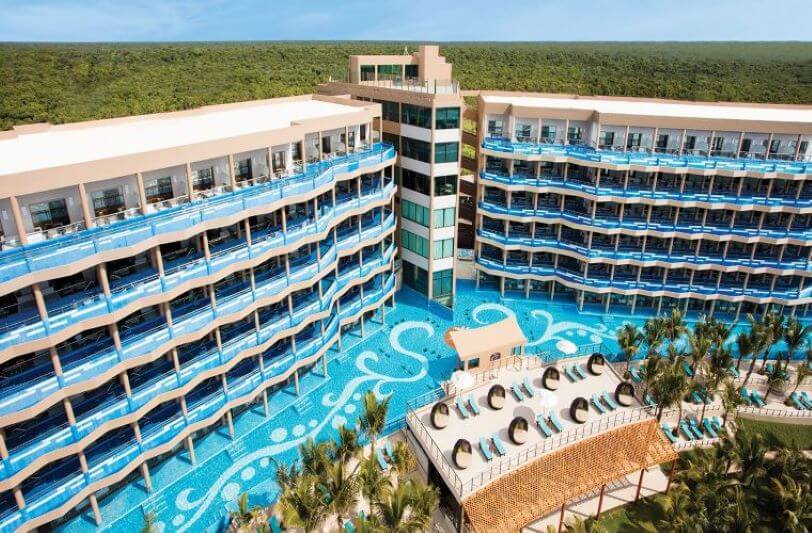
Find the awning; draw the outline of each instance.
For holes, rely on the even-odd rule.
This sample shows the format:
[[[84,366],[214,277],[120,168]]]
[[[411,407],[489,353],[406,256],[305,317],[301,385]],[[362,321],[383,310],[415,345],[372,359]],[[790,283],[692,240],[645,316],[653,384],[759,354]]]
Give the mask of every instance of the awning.
[[[483,354],[502,350],[506,347],[524,346],[528,341],[514,317],[509,317],[499,322],[474,329],[452,329],[447,333],[461,361],[477,357]]]

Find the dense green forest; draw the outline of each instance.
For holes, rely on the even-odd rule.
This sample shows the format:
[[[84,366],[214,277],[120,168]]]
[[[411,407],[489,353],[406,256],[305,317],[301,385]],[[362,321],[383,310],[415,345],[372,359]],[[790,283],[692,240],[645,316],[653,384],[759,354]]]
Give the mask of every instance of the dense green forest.
[[[190,108],[202,105],[313,92],[318,82],[344,78],[349,54],[401,53],[406,45],[415,50],[416,43],[333,42],[277,43],[78,44],[74,45],[0,44],[0,130],[17,124],[48,121],[54,123]],[[493,89],[639,96],[690,99],[812,104],[812,43],[447,43],[440,50],[454,64],[455,76],[465,89]]]

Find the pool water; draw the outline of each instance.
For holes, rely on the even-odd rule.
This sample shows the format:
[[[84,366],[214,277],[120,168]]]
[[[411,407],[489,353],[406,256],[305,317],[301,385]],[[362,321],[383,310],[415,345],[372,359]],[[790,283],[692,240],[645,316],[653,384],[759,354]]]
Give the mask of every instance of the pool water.
[[[320,364],[300,380],[302,394],[297,398],[291,385],[270,396],[270,415],[267,419],[260,404],[235,417],[235,439],[230,439],[225,426],[195,441],[197,464],[192,466],[185,450],[151,469],[153,492],[148,494],[136,469],[131,482],[100,502],[103,519],[101,530],[137,531],[141,528],[145,511],[151,509],[157,514],[157,531],[195,531],[219,529],[230,508],[241,493],[248,492],[252,504],[266,504],[274,500],[279,490],[274,481],[275,465],[297,460],[297,447],[310,437],[320,440],[335,436],[341,424],[354,425],[360,412],[362,395],[369,390],[390,398],[390,420],[403,418],[409,400],[435,389],[454,372],[455,355],[442,338],[451,325],[474,327],[498,321],[509,315],[515,316],[528,339],[527,354],[543,354],[550,359],[600,350],[610,354],[618,353],[614,331],[628,321],[641,324],[645,318],[609,316],[598,313],[579,313],[573,302],[551,302],[540,298],[500,298],[498,292],[486,289],[476,290],[472,282],[459,281],[454,313],[433,313],[422,298],[404,290],[397,294],[395,309],[387,308],[385,321],[368,325],[363,340],[357,330],[344,335],[342,352],[330,351],[327,377],[323,376]],[[97,530],[90,510],[60,527],[65,533]]]

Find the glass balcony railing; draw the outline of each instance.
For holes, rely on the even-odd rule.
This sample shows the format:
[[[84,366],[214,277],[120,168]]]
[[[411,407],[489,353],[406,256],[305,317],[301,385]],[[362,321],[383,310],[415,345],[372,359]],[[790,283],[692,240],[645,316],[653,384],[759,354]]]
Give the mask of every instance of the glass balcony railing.
[[[370,188],[359,197],[344,201],[336,207],[323,209],[317,221],[309,218],[306,223],[288,227],[286,232],[279,231],[262,233],[252,237],[251,247],[244,241],[229,248],[215,251],[209,259],[201,258],[175,266],[165,271],[164,276],[153,275],[130,283],[117,286],[109,298],[102,294],[74,300],[71,304],[50,310],[48,320],[44,322],[37,317],[30,317],[19,321],[14,314],[6,320],[0,319],[0,350],[42,338],[90,318],[101,316],[109,312],[121,309],[141,298],[171,291],[177,287],[193,280],[213,275],[231,265],[250,260],[258,262],[268,258],[278,247],[294,245],[329,229],[347,212],[363,208],[376,200],[392,198],[395,183],[391,182],[382,188]],[[356,235],[356,243],[367,237]],[[371,228],[367,234],[373,234],[375,229]]]
[[[303,173],[245,187],[207,198],[202,198],[153,213],[146,214],[115,222],[105,226],[73,232],[56,238],[18,248],[11,248],[0,253],[0,284],[30,273],[78,261],[98,253],[137,245],[153,237],[191,228],[201,223],[236,214],[288,198],[312,192],[319,187],[333,182],[337,174],[351,172],[391,160],[395,157],[394,147],[385,143],[376,143],[367,149],[332,159],[309,164]]]
[[[716,265],[720,267],[729,267],[734,266],[756,268],[770,268],[782,270],[792,269],[810,271],[810,262],[806,259],[782,259],[781,261],[762,258],[757,255],[751,259],[749,254],[744,257],[734,257],[722,258],[721,256],[674,252],[670,254],[664,251],[650,251],[642,252],[640,248],[615,250],[614,247],[606,248],[593,244],[591,249],[585,245],[564,240],[560,240],[553,236],[539,236],[534,238],[527,234],[515,234],[511,232],[508,237],[502,232],[484,228],[480,228],[477,232],[479,236],[504,246],[514,245],[534,249],[544,250],[567,251],[575,253],[585,259],[634,260],[642,262],[656,262],[683,263],[701,265]]]
[[[38,440],[19,450],[14,450],[5,461],[0,461],[0,480],[7,478],[28,465],[37,458],[80,440],[110,421],[134,412],[146,405],[151,399],[184,386],[205,371],[225,365],[242,353],[267,343],[281,332],[309,321],[314,314],[326,311],[334,305],[337,293],[344,291],[355,279],[364,279],[372,272],[390,263],[395,252],[395,244],[390,244],[383,254],[364,262],[362,266],[353,268],[338,279],[323,295],[320,301],[317,292],[297,306],[293,314],[265,323],[259,331],[251,330],[223,344],[221,351],[214,348],[194,358],[193,363],[182,365],[179,373],[167,372],[132,390],[132,396],[121,398],[112,404],[102,405],[78,418],[76,426],[67,426],[43,439]],[[285,365],[278,361],[273,368],[267,368],[263,374],[263,381],[287,371],[297,361],[291,358]],[[311,277],[317,270],[333,270],[335,260],[335,247],[323,256],[316,270],[310,273]],[[374,300],[376,294],[365,294],[362,303],[359,298],[358,308]],[[352,316],[353,309],[342,307],[339,318]],[[394,217],[390,217],[390,222],[394,227]],[[30,399],[31,395],[25,394],[24,399]],[[0,412],[10,412],[1,408]]]
[[[591,147],[580,145],[542,144],[526,142],[512,142],[506,138],[490,137],[483,141],[482,148],[496,152],[529,155],[545,155],[567,157],[576,162],[606,163],[611,165],[628,166],[684,168],[698,170],[740,171],[759,173],[812,174],[812,162],[802,161],[737,159],[713,156],[709,157],[690,155],[665,154],[643,151],[633,151],[627,152],[602,149],[598,150]]]
[[[91,485],[128,468],[133,468],[147,453],[151,457],[162,451],[162,447],[175,443],[191,426],[211,424],[218,418],[227,404],[248,401],[264,387],[271,384],[271,379],[291,369],[293,364],[311,358],[321,350],[325,350],[337,340],[341,321],[354,320],[356,312],[374,305],[380,305],[395,289],[395,277],[390,273],[383,284],[378,288],[355,297],[349,305],[342,306],[341,311],[335,314],[324,334],[307,341],[295,352],[284,354],[278,358],[281,367],[266,367],[264,373],[258,370],[251,373],[229,390],[228,394],[216,392],[196,401],[189,406],[186,416],[178,416],[161,423],[150,426],[143,430],[141,443],[131,443],[121,447],[95,464],[86,475],[78,471],[73,477],[68,476],[56,489],[26,495],[26,508],[7,515],[0,523],[2,527],[17,527],[46,513],[59,509],[76,495],[89,493]]]
[[[566,283],[576,288],[583,287],[594,289],[613,289],[644,294],[650,296],[694,296],[698,297],[720,295],[732,300],[745,300],[756,301],[769,298],[773,301],[784,301],[788,303],[798,299],[812,297],[812,288],[800,290],[796,288],[776,289],[745,288],[722,282],[718,288],[715,284],[687,283],[670,283],[661,279],[609,279],[609,277],[587,277],[564,269],[541,265],[532,267],[522,262],[504,262],[484,257],[476,258],[477,264],[492,271],[513,275],[531,276],[543,280],[555,280]]]
[[[480,178],[485,182],[499,183],[503,184],[536,187],[545,191],[558,192],[562,194],[569,192],[581,192],[596,198],[614,197],[628,199],[649,198],[655,200],[669,200],[685,202],[699,202],[723,204],[731,204],[741,206],[757,206],[805,208],[812,207],[812,198],[806,197],[792,198],[745,195],[739,196],[734,194],[685,192],[661,190],[653,191],[649,188],[630,187],[626,189],[602,185],[598,188],[591,184],[570,180],[564,181],[563,177],[537,177],[514,173],[512,177],[506,174],[491,172],[480,172]]]
[[[702,234],[739,236],[745,238],[763,237],[775,239],[790,238],[805,241],[812,240],[812,230],[762,227],[761,229],[750,227],[723,227],[697,224],[695,225],[681,224],[670,221],[650,220],[628,217],[622,221],[597,217],[594,220],[589,216],[570,211],[541,207],[535,210],[530,207],[513,207],[509,209],[505,206],[486,201],[479,203],[478,208],[484,213],[499,215],[534,218],[547,223],[558,221],[605,229],[618,229],[630,231],[650,231],[668,234],[675,233],[697,235]]]

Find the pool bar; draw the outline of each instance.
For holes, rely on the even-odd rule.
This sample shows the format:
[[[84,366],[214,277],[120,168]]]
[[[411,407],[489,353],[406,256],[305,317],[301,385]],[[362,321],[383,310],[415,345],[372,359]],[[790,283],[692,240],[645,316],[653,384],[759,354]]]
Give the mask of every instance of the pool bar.
[[[659,314],[677,307],[687,312],[723,315],[737,321],[746,313],[762,314],[771,309],[805,316],[812,300],[810,261],[812,257],[812,111],[809,107],[706,103],[482,91],[477,108],[475,259],[476,284],[497,286],[501,293],[537,294],[549,299],[565,298],[606,313]]]
[[[177,113],[15,131],[0,140],[0,151],[38,152],[40,159],[0,164],[2,178],[16,185],[4,187],[0,205],[3,235],[0,272],[0,531],[23,531],[59,523],[89,509],[101,526],[98,494],[110,495],[106,488],[137,477],[152,491],[150,467],[181,451],[195,462],[194,439],[221,426],[233,437],[233,409],[259,402],[270,417],[269,396],[291,384],[297,393],[304,372],[326,373],[328,353],[341,349],[343,332],[383,318],[386,304],[393,305],[396,282],[394,147],[374,140],[371,123],[380,113],[380,105],[329,97],[307,96],[212,107]],[[105,139],[97,154],[87,148]]]

